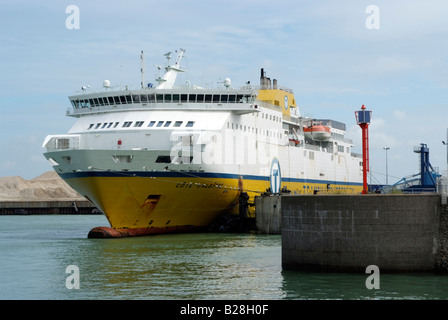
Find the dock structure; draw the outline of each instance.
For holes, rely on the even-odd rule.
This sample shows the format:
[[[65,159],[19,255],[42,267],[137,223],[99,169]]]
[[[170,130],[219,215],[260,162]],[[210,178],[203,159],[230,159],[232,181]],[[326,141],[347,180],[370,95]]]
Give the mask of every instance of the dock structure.
[[[282,217],[281,210],[281,195],[270,195],[268,196],[263,196],[255,197],[255,212],[256,227],[258,232],[264,234],[280,234],[281,232]]]
[[[73,200],[23,200],[22,201],[16,200],[0,201],[0,215],[27,215],[50,214],[101,214],[101,212],[90,202],[86,200]]]
[[[375,265],[385,272],[417,272],[448,271],[448,208],[442,204],[441,194],[371,194],[367,195],[297,195],[274,197],[261,197],[255,200],[259,206],[256,210],[257,226],[262,233],[273,233],[272,227],[280,218],[281,224],[277,228],[282,237],[282,267],[286,270],[307,270],[352,272],[365,271],[367,266]]]

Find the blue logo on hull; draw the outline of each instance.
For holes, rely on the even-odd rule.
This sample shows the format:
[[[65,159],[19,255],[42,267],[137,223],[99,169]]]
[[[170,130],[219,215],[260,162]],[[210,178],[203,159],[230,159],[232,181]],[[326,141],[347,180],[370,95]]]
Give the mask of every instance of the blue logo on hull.
[[[279,193],[281,188],[281,173],[280,166],[279,162],[277,158],[274,158],[271,165],[270,174],[270,188],[272,193]]]

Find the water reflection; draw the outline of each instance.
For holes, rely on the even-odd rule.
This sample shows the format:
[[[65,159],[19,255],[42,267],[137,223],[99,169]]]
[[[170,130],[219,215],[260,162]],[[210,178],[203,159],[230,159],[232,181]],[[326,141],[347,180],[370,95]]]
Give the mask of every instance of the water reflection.
[[[410,273],[380,274],[380,289],[368,289],[365,284],[368,274],[350,273],[331,273],[288,271],[283,271],[283,288],[285,295],[285,299],[313,299],[350,300],[387,300],[396,299],[405,300],[442,299],[444,300],[448,299],[448,275],[439,275],[431,273]]]
[[[190,299],[199,300],[258,299],[262,300],[297,299],[448,299],[448,275],[422,274],[380,274],[380,290],[368,290],[365,286],[366,274],[303,272],[281,270],[281,235],[231,234],[185,234],[116,239],[87,239],[87,233],[93,227],[106,224],[103,216],[0,216],[0,277],[1,281],[0,299]],[[80,290],[70,290],[66,288],[65,281],[68,275],[65,271],[68,265],[77,265],[80,271]]]
[[[278,299],[283,297],[279,243],[280,237],[240,234],[185,234],[181,235],[166,235],[136,238],[114,239],[88,239],[70,249],[71,255],[61,251],[60,256],[71,258],[63,260],[63,264],[78,264],[82,275],[82,290],[89,296],[95,296],[99,298],[138,299]]]

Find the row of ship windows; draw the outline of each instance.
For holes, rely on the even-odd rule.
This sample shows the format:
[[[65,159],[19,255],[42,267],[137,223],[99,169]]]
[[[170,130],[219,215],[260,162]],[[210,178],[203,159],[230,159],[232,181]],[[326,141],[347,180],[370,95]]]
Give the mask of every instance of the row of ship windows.
[[[263,120],[264,118],[267,119],[272,120],[276,122],[280,122],[282,121],[282,117],[280,116],[278,116],[261,113],[262,115]],[[258,117],[258,113],[256,113],[257,118]],[[254,113],[253,114],[254,116]]]
[[[227,128],[229,129],[238,130],[238,129],[242,131],[252,133],[259,134],[258,128],[256,128],[235,123],[231,123],[227,122]],[[263,130],[265,129],[260,129],[260,134],[263,135],[270,137],[282,138],[283,134],[276,129],[269,130],[269,129]]]
[[[106,122],[104,123],[90,124],[87,130],[96,129],[102,129],[117,128],[120,123],[120,122]],[[148,127],[170,127],[173,122],[174,121],[151,121],[148,123]],[[145,121],[136,121],[133,125],[133,121],[126,121],[122,124],[121,128],[128,128],[132,126],[138,128],[143,126],[144,122]],[[181,127],[183,123],[183,121],[175,121],[173,125],[175,127]],[[193,127],[195,123],[195,121],[188,121],[185,126],[186,127]]]
[[[88,99],[70,100],[74,108],[86,108],[112,105],[116,105],[138,103],[250,103],[255,100],[255,96],[239,94],[132,94],[134,95],[101,97]]]
[[[173,124],[173,127],[181,127],[184,121],[176,121],[173,123],[173,121],[150,121],[147,127],[169,127]],[[87,130],[96,129],[102,129],[117,128],[121,122],[106,122],[104,123],[91,123],[87,129]],[[237,130],[239,129],[246,132],[246,130],[250,133],[252,130],[252,133],[258,134],[258,129],[253,127],[247,126],[247,127],[240,124],[232,123],[227,122],[227,128]],[[121,127],[126,128],[133,127],[138,128],[143,127],[144,121],[136,121],[135,123],[132,121],[124,121]],[[262,130],[264,135],[271,136],[279,138],[283,137],[281,133],[270,132],[269,130]],[[188,121],[184,127],[193,127],[196,121]],[[260,131],[261,134],[261,128]]]

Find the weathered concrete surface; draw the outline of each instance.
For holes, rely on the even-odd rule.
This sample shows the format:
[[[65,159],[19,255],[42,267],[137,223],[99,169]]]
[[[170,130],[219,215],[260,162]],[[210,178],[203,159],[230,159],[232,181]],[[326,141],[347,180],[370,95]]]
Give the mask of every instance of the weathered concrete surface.
[[[302,269],[352,271],[364,271],[368,265],[376,265],[383,271],[433,271],[444,265],[448,265],[448,260],[441,258],[444,240],[441,225],[441,196],[436,194],[423,194],[421,195],[298,195],[281,197],[282,225],[282,265],[284,269]]]
[[[281,234],[281,222],[282,218],[281,213],[281,196],[270,195],[265,197],[255,197],[255,206],[256,228],[259,233],[268,234]]]
[[[439,272],[448,272],[448,208],[446,205],[442,207],[441,211],[440,224],[440,230],[439,234],[440,236],[438,253],[436,259],[435,270]]]

